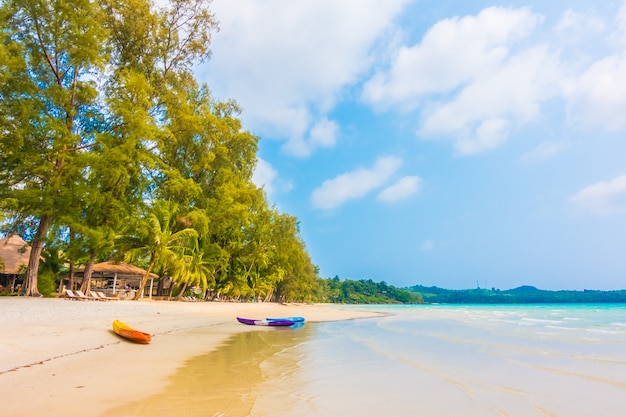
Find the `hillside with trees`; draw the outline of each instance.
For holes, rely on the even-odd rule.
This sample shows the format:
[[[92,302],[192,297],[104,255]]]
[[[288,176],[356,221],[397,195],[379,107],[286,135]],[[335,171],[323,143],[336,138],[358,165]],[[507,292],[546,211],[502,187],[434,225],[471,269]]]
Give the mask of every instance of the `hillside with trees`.
[[[604,291],[593,290],[575,291],[570,290],[552,291],[538,289],[532,286],[523,286],[513,289],[506,290],[490,289],[479,289],[452,290],[435,287],[428,287],[416,285],[405,289],[410,292],[421,295],[425,303],[444,303],[457,304],[461,303],[472,304],[497,304],[550,303],[626,303],[626,290]]]
[[[371,280],[341,280],[336,276],[331,279],[321,280],[319,287],[318,301],[334,303],[355,304],[419,304],[423,302],[422,297],[419,293],[411,292],[389,285],[383,281],[378,283]]]

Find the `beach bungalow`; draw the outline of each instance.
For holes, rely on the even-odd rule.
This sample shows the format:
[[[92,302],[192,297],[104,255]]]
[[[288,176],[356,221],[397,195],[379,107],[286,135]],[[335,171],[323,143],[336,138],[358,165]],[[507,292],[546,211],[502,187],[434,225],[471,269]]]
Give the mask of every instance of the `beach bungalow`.
[[[31,247],[20,237],[15,234],[0,240],[0,292],[5,292],[9,293],[19,291],[23,284],[23,275],[27,267],[31,251]]]
[[[92,285],[95,289],[104,291],[107,295],[118,296],[125,298],[132,298],[139,287],[142,280],[146,272],[145,270],[136,266],[122,262],[108,261],[94,264],[92,274]],[[156,289],[154,285],[155,279],[160,278],[157,274],[151,273],[149,283],[144,291],[144,296],[152,298]],[[78,282],[81,282],[84,275],[84,267],[80,267],[75,273]],[[170,281],[166,280],[163,288],[169,289]]]

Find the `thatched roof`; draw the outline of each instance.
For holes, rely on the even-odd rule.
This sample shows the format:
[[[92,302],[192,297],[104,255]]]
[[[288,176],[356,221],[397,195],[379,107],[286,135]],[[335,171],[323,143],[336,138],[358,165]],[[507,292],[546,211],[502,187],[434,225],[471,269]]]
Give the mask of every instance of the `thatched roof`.
[[[108,276],[112,276],[116,274],[120,277],[136,277],[138,276],[143,277],[147,271],[143,269],[123,262],[115,263],[111,261],[94,264],[93,269],[93,275]],[[80,273],[84,272],[84,267],[80,267],[77,272]],[[158,278],[158,275],[151,273],[149,277]]]
[[[11,236],[0,240],[0,258],[5,267],[2,267],[0,262],[0,273],[9,274],[19,274],[21,265],[28,265],[31,249],[31,247],[20,237],[16,235]]]

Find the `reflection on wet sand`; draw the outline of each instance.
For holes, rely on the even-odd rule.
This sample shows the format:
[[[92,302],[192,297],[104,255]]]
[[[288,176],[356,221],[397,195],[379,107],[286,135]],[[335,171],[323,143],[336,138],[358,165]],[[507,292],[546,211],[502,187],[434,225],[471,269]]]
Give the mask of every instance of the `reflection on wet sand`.
[[[262,391],[272,386],[269,380],[275,378],[276,372],[293,376],[299,363],[289,360],[282,360],[279,353],[297,346],[308,337],[313,325],[307,325],[300,328],[259,328],[236,335],[216,350],[189,360],[185,366],[179,369],[171,376],[169,386],[162,392],[150,397],[137,400],[109,411],[101,417],[120,417],[124,416],[143,417],[181,416],[189,417],[226,416],[232,417],[252,415],[256,400],[264,395]],[[269,369],[264,364],[271,359],[271,368],[288,368],[286,369]],[[167,364],[155,364],[155,366],[167,366]],[[288,403],[275,405],[284,407]]]

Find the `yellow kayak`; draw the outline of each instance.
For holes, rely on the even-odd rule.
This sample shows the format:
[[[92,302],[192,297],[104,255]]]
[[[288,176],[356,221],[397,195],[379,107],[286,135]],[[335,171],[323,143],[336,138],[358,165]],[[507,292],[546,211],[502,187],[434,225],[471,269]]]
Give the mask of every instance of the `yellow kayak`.
[[[120,336],[137,343],[146,344],[151,341],[151,335],[147,333],[136,330],[118,320],[114,320],[112,327],[114,332]]]

